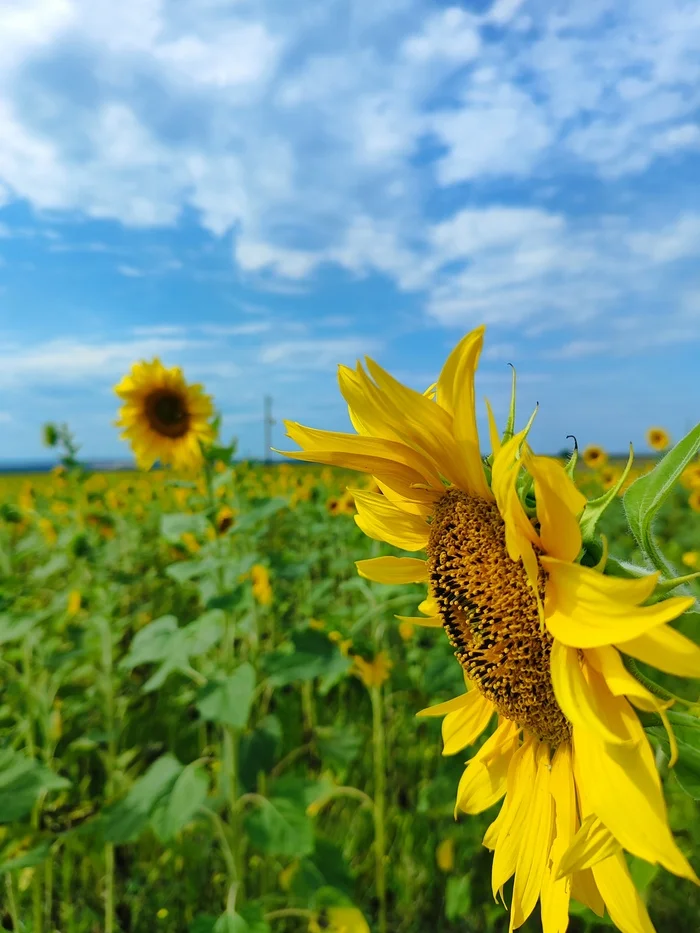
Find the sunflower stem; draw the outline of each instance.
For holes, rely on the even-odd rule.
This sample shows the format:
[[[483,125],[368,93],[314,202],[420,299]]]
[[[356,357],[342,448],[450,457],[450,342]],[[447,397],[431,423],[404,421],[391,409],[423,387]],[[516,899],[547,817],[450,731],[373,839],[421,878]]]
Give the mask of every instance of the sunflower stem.
[[[379,904],[378,919],[378,933],[387,933],[386,877],[386,831],[385,826],[386,804],[386,773],[384,716],[382,690],[381,686],[370,687],[373,721],[374,805],[373,809],[375,836],[374,844],[375,852],[376,891]]]
[[[663,700],[671,700],[679,703],[685,706],[691,707],[696,704],[687,700],[667,690],[649,678],[640,671],[635,661],[629,657],[625,657],[624,661],[627,669],[638,681],[643,686],[655,696]]]

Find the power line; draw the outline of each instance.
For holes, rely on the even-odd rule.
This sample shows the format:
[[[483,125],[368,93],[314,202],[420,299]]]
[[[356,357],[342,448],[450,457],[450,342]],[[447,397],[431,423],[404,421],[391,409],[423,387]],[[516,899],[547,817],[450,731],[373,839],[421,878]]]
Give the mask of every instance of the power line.
[[[273,400],[271,396],[265,396],[264,401],[264,453],[263,460],[267,463],[271,462],[270,452],[272,444],[272,428],[275,423],[272,413],[272,404]]]

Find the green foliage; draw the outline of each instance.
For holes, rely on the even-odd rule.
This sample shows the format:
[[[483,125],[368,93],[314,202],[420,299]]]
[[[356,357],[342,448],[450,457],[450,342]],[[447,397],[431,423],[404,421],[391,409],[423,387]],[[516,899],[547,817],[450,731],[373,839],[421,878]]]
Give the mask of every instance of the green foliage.
[[[209,682],[200,689],[197,700],[197,709],[204,720],[225,724],[238,729],[242,728],[247,724],[254,692],[256,676],[253,667],[246,663],[241,665],[230,675],[222,679]]]

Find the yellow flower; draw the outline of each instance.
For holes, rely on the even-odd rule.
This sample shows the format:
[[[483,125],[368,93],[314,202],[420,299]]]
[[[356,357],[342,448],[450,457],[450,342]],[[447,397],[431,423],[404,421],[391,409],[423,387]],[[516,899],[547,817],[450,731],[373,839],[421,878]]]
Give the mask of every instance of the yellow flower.
[[[57,540],[57,533],[54,526],[50,520],[45,518],[40,518],[38,523],[40,531],[45,541],[49,546],[53,546]]]
[[[354,665],[353,671],[362,681],[367,688],[380,687],[389,677],[390,670],[393,666],[393,662],[389,660],[385,652],[379,652],[372,661],[368,661],[357,655],[353,657]]]
[[[454,869],[455,860],[454,855],[455,846],[453,838],[448,838],[441,841],[436,848],[436,861],[439,869],[447,874]]]
[[[187,551],[191,554],[196,554],[200,549],[200,545],[193,533],[189,532],[184,532],[181,536],[181,541]]]
[[[82,599],[81,594],[78,590],[74,590],[69,593],[67,605],[67,613],[69,617],[76,616],[81,607]]]
[[[399,634],[403,641],[409,641],[413,638],[415,631],[415,627],[413,623],[407,620],[402,620],[398,627]]]
[[[160,920],[166,919],[169,915],[169,912],[167,908],[160,908],[157,912],[156,916]]]
[[[691,488],[700,488],[700,462],[696,462],[690,464],[683,472],[681,476],[681,480],[683,484]]]
[[[235,514],[233,509],[228,506],[222,506],[219,510],[216,517],[216,526],[218,534],[223,534],[231,528],[235,519]]]
[[[325,622],[313,618],[309,620],[309,627],[317,631],[325,631]]]
[[[321,915],[311,920],[308,929],[309,933],[371,933],[370,928],[360,910],[354,907],[331,907],[325,909]]]
[[[602,447],[595,445],[589,445],[582,451],[582,458],[585,464],[591,468],[598,469],[606,464],[608,456]]]
[[[628,871],[624,851],[686,878],[698,880],[672,836],[653,752],[633,706],[665,716],[665,706],[626,670],[623,653],[680,676],[700,676],[700,648],[668,624],[694,604],[691,597],[660,598],[650,605],[660,575],[620,579],[578,562],[583,551],[579,519],[587,501],[558,461],[533,454],[527,443],[529,426],[513,435],[511,422],[502,438],[488,409],[491,456],[482,461],[476,423],[474,377],[485,329],[479,328],[464,337],[449,356],[436,383],[434,400],[399,383],[375,362],[339,370],[339,382],[356,434],[321,431],[286,422],[288,435],[303,449],[288,456],[366,473],[375,477],[384,495],[355,489],[356,522],[368,536],[412,553],[425,548],[428,560],[387,556],[356,562],[361,577],[380,583],[429,583],[434,607],[462,667],[468,689],[463,695],[422,712],[443,717],[444,754],[453,754],[472,744],[495,721],[495,729],[469,761],[457,790],[456,810],[477,814],[504,800],[483,841],[494,852],[492,884],[495,895],[513,878],[509,929],[522,927],[540,900],[543,933],[559,933],[567,928],[570,897],[602,914],[606,906],[614,924],[627,933],[650,933],[651,921]],[[606,455],[599,447],[595,461],[600,466]]]
[[[697,566],[700,561],[700,554],[695,551],[691,551],[683,554],[681,559],[683,564],[688,567],[692,568]]]
[[[124,402],[117,425],[124,428],[122,437],[130,443],[139,467],[147,470],[158,460],[165,465],[172,465],[177,469],[194,470],[202,463],[201,444],[213,441],[214,432],[210,423],[213,413],[212,400],[198,384],[188,385],[179,367],[165,368],[157,358],[151,362],[139,361],[115,388],[115,392]]]
[[[695,511],[700,512],[700,488],[693,490],[690,495],[688,501],[691,508]]]
[[[620,470],[611,466],[606,466],[601,469],[599,475],[600,482],[605,490],[610,489],[616,485],[620,476]]]
[[[670,444],[670,438],[668,434],[663,428],[657,427],[652,427],[647,430],[646,437],[647,443],[649,447],[656,451],[662,451],[668,448]]]
[[[261,606],[270,606],[273,596],[268,569],[263,564],[255,564],[251,569],[252,589],[254,598]]]
[[[290,890],[293,879],[299,870],[300,864],[298,860],[294,860],[283,869],[280,872],[278,878],[281,887],[286,893]]]

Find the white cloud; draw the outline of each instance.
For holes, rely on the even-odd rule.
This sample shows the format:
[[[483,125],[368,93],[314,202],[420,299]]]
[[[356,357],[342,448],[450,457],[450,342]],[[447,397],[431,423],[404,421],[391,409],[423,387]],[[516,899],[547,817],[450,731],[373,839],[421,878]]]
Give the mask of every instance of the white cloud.
[[[462,64],[476,57],[482,44],[476,26],[478,19],[455,5],[431,17],[420,34],[410,36],[403,44],[401,51],[406,58],[423,63],[434,59],[449,60]]]
[[[117,270],[122,276],[130,278],[140,278],[145,276],[145,272],[135,267],[125,264],[119,264]]]
[[[655,263],[665,263],[700,255],[700,213],[693,213],[687,212],[682,214],[671,224],[656,232],[641,232],[630,235],[629,240],[631,248],[634,252]]]
[[[355,337],[346,337],[342,338],[322,340],[296,340],[282,341],[267,345],[262,348],[259,358],[261,364],[289,369],[314,370],[325,370],[336,367],[339,361],[343,360],[351,363],[366,354],[375,353],[378,345],[375,339]]]

